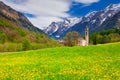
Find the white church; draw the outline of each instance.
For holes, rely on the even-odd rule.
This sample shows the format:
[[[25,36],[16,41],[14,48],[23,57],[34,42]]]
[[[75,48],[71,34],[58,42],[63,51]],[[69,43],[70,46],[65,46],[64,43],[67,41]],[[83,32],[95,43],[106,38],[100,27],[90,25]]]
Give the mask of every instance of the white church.
[[[77,42],[76,46],[88,46],[89,44],[89,28],[87,26],[85,29],[85,39],[81,38],[79,38],[78,43]]]

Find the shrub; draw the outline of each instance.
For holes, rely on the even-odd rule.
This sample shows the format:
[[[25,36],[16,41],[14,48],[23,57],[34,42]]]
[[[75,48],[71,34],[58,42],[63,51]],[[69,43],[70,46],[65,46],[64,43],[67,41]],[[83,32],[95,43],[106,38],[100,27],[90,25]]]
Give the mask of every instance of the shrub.
[[[23,44],[23,50],[29,50],[31,45],[29,40],[26,40]]]
[[[12,52],[15,51],[13,52],[18,51],[22,51],[23,49],[23,47],[21,43],[3,43],[5,44],[0,44],[0,52]]]

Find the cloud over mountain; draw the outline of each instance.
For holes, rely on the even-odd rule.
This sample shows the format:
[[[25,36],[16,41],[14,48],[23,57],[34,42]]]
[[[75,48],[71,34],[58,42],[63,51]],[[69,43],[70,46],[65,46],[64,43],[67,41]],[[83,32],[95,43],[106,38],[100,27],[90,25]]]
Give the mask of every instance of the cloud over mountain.
[[[74,1],[85,4],[90,4],[98,1],[100,0],[0,0],[2,1],[6,3],[6,4],[19,11],[25,13],[25,14],[34,25],[40,28],[42,28],[48,26],[51,22],[56,21],[60,21],[64,20],[61,18],[70,17],[69,13],[66,12],[69,11],[70,8],[73,1]]]
[[[79,2],[85,4],[89,4],[94,3],[100,1],[98,0],[76,0],[74,1]]]

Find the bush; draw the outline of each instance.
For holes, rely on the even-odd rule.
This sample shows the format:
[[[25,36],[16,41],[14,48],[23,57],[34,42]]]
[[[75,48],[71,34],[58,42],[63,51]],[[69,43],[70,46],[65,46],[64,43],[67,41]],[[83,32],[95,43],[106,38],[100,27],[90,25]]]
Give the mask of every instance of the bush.
[[[3,43],[5,44],[0,44],[0,52],[12,52],[15,51],[13,52],[18,51],[22,51],[23,49],[23,45],[20,43]]]
[[[78,32],[74,31],[72,32],[68,32],[64,38],[65,44],[67,46],[75,46],[77,44],[75,43],[79,41],[76,41],[80,38],[80,34]]]
[[[29,50],[31,45],[29,40],[26,40],[23,44],[23,50]]]

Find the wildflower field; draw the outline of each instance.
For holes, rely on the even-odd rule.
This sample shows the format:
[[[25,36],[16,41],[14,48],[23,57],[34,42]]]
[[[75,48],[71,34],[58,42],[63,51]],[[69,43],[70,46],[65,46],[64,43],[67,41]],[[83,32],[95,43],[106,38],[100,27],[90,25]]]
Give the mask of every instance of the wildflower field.
[[[112,43],[110,44],[100,45],[84,47],[69,47],[45,49],[32,51],[20,52],[1,53],[0,54],[0,80],[120,80],[120,43]]]

